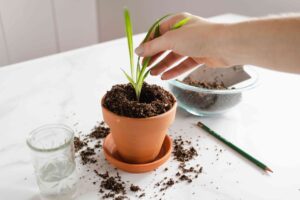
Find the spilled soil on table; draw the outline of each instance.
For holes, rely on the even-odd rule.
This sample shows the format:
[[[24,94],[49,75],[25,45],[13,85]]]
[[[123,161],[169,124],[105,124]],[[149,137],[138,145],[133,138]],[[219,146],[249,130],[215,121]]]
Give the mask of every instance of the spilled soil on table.
[[[153,187],[153,193],[150,195],[145,193],[145,189],[128,181],[123,181],[116,168],[116,173],[109,173],[108,171],[102,172],[98,169],[94,170],[95,177],[99,177],[99,181],[93,181],[89,179],[94,185],[98,184],[99,190],[99,194],[101,195],[101,199],[112,199],[117,200],[130,199],[127,195],[128,192],[136,193],[135,194],[136,199],[148,198],[161,199],[165,195],[165,191],[179,183],[184,182],[188,184],[192,182],[193,180],[198,178],[198,175],[202,173],[202,166],[195,164],[194,166],[188,165],[188,162],[194,159],[198,156],[198,153],[193,146],[191,141],[183,139],[181,136],[174,138],[173,145],[172,159],[178,163],[178,167],[175,173],[167,175],[161,180],[148,187]],[[74,138],[74,144],[76,156],[79,156],[82,165],[95,165],[98,161],[96,151],[97,150],[102,147],[103,139],[109,134],[110,130],[108,126],[103,122],[101,122],[93,128],[93,129],[89,134]],[[170,169],[164,168],[161,173],[167,172]]]

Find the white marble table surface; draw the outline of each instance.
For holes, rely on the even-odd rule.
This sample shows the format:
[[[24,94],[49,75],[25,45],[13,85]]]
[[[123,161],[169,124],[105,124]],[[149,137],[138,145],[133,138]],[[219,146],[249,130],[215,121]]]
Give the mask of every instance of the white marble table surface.
[[[170,129],[170,136],[175,137],[181,134],[183,138],[191,139],[194,145],[199,144],[197,148],[199,155],[194,162],[203,166],[203,173],[190,184],[184,183],[177,184],[166,191],[162,199],[237,199],[251,200],[256,199],[300,199],[300,76],[276,72],[255,68],[259,73],[261,78],[260,85],[255,89],[245,93],[243,100],[239,105],[224,115],[207,118],[201,118],[190,115],[179,108],[175,122]],[[26,146],[25,139],[30,131],[40,125],[47,123],[59,122],[67,124],[77,131],[88,133],[98,121],[102,120],[99,101],[103,94],[114,84],[127,82],[119,68],[128,69],[127,41],[123,38],[81,49],[9,66],[0,68],[0,200],[39,200],[37,187],[30,158],[29,150]],[[267,175],[199,129],[193,126],[199,119],[231,141],[267,164],[274,170],[273,174]],[[153,184],[165,177],[175,173],[178,165],[172,159],[155,172],[143,174],[132,174],[120,172],[122,178],[145,188],[146,195],[144,199],[154,199],[154,193]],[[97,194],[100,184],[93,185],[87,178],[80,181],[79,199],[101,199]],[[103,171],[114,169],[104,160],[102,151],[97,155]],[[214,19],[221,21],[240,20],[244,18],[236,15],[223,15]],[[159,78],[150,77],[147,82],[165,85]],[[220,155],[216,157],[215,147],[226,150]],[[143,35],[137,35],[134,39],[136,45],[141,40]],[[79,173],[86,173],[85,167],[80,166]],[[129,192],[128,196],[135,200],[135,195]],[[166,173],[162,170],[166,167],[170,168]],[[200,135],[200,139],[197,143],[195,138]]]

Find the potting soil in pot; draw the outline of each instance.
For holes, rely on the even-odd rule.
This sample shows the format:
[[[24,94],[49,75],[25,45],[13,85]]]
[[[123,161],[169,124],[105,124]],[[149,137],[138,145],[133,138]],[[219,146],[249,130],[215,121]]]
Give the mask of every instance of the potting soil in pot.
[[[138,102],[136,98],[135,92],[131,84],[121,84],[113,86],[111,90],[107,92],[103,104],[103,106],[115,113],[122,116],[137,118],[144,118],[156,116],[166,112],[171,109],[175,102],[176,101],[172,95],[161,87],[156,85],[151,85],[144,82],[142,89],[140,99]]]

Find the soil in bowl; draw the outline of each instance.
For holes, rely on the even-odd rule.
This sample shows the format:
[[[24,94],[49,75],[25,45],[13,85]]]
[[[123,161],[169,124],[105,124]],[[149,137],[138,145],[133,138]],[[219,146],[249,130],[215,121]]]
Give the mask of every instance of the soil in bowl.
[[[216,112],[225,110],[233,106],[239,102],[241,98],[241,93],[231,94],[217,94],[191,91],[176,87],[172,87],[172,91],[180,102],[185,105],[189,107],[197,109],[201,111],[208,112]],[[181,82],[191,86],[208,89],[217,90],[229,90],[235,88],[227,88],[224,83],[217,80],[217,79],[213,82],[192,81],[190,77],[185,77]]]
[[[138,102],[136,98],[135,92],[131,84],[120,84],[113,86],[111,90],[107,92],[104,101],[102,105],[112,112],[118,115],[123,116],[135,118],[144,118],[156,116],[166,112],[171,109],[175,102],[175,98],[169,92],[165,90],[161,87],[156,85],[151,85],[144,82],[142,89],[140,99]]]

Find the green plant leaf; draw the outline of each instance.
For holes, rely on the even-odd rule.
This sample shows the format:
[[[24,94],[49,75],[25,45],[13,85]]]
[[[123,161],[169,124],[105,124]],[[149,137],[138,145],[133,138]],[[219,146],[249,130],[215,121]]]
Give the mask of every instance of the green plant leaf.
[[[137,85],[139,85],[142,77],[150,61],[151,57],[146,57],[143,61],[142,68],[139,75],[137,83]]]
[[[134,64],[133,43],[133,34],[131,21],[130,16],[130,14],[127,8],[124,9],[125,28],[128,46],[130,62],[130,68],[131,76],[130,76],[122,69],[123,72],[128,80],[131,84],[135,91],[138,102],[139,101],[143,84],[145,78],[149,75],[150,71],[150,70],[145,71],[148,66],[151,59],[151,57],[147,57],[142,61],[144,62],[140,63],[140,57],[138,57],[138,59],[136,69],[134,69]],[[169,14],[164,16],[159,19],[151,26],[146,35],[146,36],[142,42],[143,43],[147,41],[154,30],[153,36],[155,38],[160,36],[160,22],[164,19],[171,15]],[[178,28],[185,24],[188,20],[186,19],[175,24],[174,29]]]
[[[150,71],[150,70],[151,69],[147,70],[145,74],[143,76],[143,82],[145,78],[149,75]]]
[[[160,36],[160,24],[158,23],[155,29],[154,36],[154,38],[156,38]]]
[[[144,74],[145,71],[150,61],[151,57],[146,57],[148,58],[144,58],[146,59],[144,60],[142,68],[137,81],[136,85],[139,92],[140,95],[141,90],[145,77],[150,73],[148,72],[149,70]],[[147,74],[146,76],[144,75],[146,74]]]
[[[136,71],[136,81],[138,81],[138,78],[141,70],[140,63],[140,57],[138,57]]]
[[[133,47],[133,43],[132,34],[133,36],[132,30],[132,26],[129,12],[127,8],[125,8],[124,11],[125,27],[127,39],[129,52],[130,64],[131,76],[132,80],[134,76],[134,62]]]
[[[141,93],[141,92],[145,78],[149,75],[150,71],[150,69],[146,71],[146,73],[141,76],[141,80],[140,81],[137,85],[137,86],[138,96],[137,94],[138,98],[139,101]]]
[[[157,25],[158,24],[164,19],[170,16],[172,14],[168,14],[164,16],[159,19],[151,26],[146,35],[146,36],[142,42],[143,43],[147,41],[149,39],[150,35],[154,29]]]
[[[188,18],[185,18],[181,20],[175,24],[173,25],[171,29],[174,30],[179,28],[186,24],[190,19],[190,17],[186,17]]]
[[[137,94],[136,92],[137,96],[137,100],[139,101],[141,93],[142,88],[142,84],[140,87],[138,84],[136,90]]]
[[[133,88],[137,87],[134,85],[136,85],[132,78],[122,69],[121,69],[125,75],[126,77],[133,87]]]

